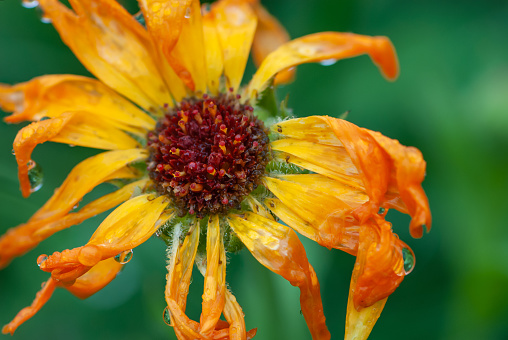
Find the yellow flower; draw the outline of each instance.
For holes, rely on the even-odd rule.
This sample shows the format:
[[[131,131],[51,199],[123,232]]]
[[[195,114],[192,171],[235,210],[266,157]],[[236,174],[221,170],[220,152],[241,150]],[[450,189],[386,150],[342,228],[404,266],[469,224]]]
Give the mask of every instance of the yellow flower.
[[[388,38],[332,32],[309,35],[291,41],[283,28],[256,0],[222,0],[202,9],[198,0],[139,1],[146,23],[146,29],[114,0],[70,0],[72,11],[57,0],[39,0],[42,10],[78,58],[99,80],[74,75],[46,75],[15,86],[0,85],[0,107],[13,113],[4,120],[8,122],[34,121],[20,130],[14,142],[21,192],[26,197],[39,188],[37,165],[30,157],[35,145],[50,141],[107,150],[78,164],[44,206],[24,224],[11,229],[0,238],[0,267],[5,267],[14,258],[27,252],[52,234],[115,207],[84,246],[38,257],[39,268],[52,274],[30,307],[23,309],[2,331],[9,334],[40,310],[58,286],[84,299],[106,286],[132,256],[132,250],[155,233],[169,245],[165,316],[179,339],[250,339],[257,330],[246,331],[242,309],[226,286],[226,253],[243,244],[259,262],[300,289],[301,308],[313,339],[331,339],[325,323],[318,280],[295,231],[328,248],[340,249],[358,257],[351,282],[345,338],[366,339],[388,298],[415,264],[412,250],[396,236],[384,216],[390,207],[412,216],[411,235],[420,238],[426,225],[430,231],[431,219],[427,199],[421,187],[426,166],[418,149],[401,146],[397,141],[339,119],[322,116],[277,121],[268,129],[255,114],[264,110],[258,104],[263,92],[270,84],[291,81],[295,65],[368,54],[387,79],[396,79],[399,69],[395,52]],[[204,276],[203,310],[199,321],[190,320],[184,312],[194,263]],[[98,184],[119,179],[126,185],[74,211],[73,207]],[[258,70],[246,87],[239,87],[251,47]],[[206,235],[206,247],[198,251],[200,235]]]

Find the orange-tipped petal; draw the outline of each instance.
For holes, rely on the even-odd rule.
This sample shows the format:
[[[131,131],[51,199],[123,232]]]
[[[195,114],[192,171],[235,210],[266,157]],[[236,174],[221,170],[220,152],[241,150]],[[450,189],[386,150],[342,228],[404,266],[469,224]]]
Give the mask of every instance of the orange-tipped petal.
[[[15,112],[3,119],[8,123],[16,123],[27,120],[39,120],[44,117],[55,118],[68,111],[85,111],[92,115],[98,115],[101,119],[109,122],[115,127],[138,134],[146,130],[153,129],[155,125],[155,120],[145,113],[130,102],[97,80],[81,76],[69,75],[45,75],[33,79],[28,82],[9,86],[0,86],[0,107],[7,111]]]
[[[319,283],[312,267],[307,259],[305,250],[294,231],[276,222],[253,213],[249,212],[241,215],[228,215],[230,225],[237,235],[257,260],[267,268],[282,276],[292,284],[300,289],[300,300],[302,312],[305,318],[313,339],[330,339],[330,333],[326,327],[319,287]]]
[[[217,95],[219,92],[220,80],[224,67],[223,56],[215,21],[215,16],[210,12],[203,16],[203,28],[204,44],[206,56],[207,80],[208,89],[212,94]]]
[[[113,258],[109,258],[96,264],[95,266],[83,275],[77,278],[74,284],[70,286],[63,286],[71,293],[81,299],[86,299],[103,288],[115,278],[122,268],[122,265]]]
[[[336,60],[353,57],[364,54],[368,54],[372,60],[380,69],[382,73],[387,79],[392,80],[396,79],[398,72],[398,60],[393,46],[388,38],[384,37],[373,37],[354,34],[350,33],[328,32],[309,35],[293,40],[281,46],[266,57],[251,81],[247,90],[247,96],[254,100],[268,85],[271,78],[281,71],[304,63],[317,62],[331,60]]]
[[[141,195],[122,204],[109,215],[101,224],[91,238],[87,245],[69,250],[57,252],[41,261],[40,268],[44,271],[52,273],[52,277],[63,282],[72,282],[84,274],[100,261],[113,257],[125,251],[129,251],[144,242],[171,216],[171,212],[162,213],[168,203],[168,199],[163,196],[155,198],[151,195]]]
[[[74,12],[57,0],[40,0],[40,5],[46,16],[50,19],[64,41],[88,70],[109,86],[146,109],[152,111],[156,111],[165,103],[170,102],[171,98],[168,90],[160,76],[153,46],[147,31],[119,4],[113,0],[90,0],[86,1],[70,0]]]
[[[204,287],[202,307],[202,311],[200,319],[200,333],[207,335],[212,333],[221,315],[225,302],[225,295],[226,287],[225,283],[226,273],[226,257],[223,240],[220,228],[218,215],[214,215],[209,218],[207,236],[207,243],[206,247],[207,253],[207,264],[204,283]]]
[[[273,51],[290,40],[289,34],[276,18],[271,15],[258,1],[253,1],[251,6],[257,16],[258,22],[252,46],[252,55],[255,64],[259,67],[264,59]],[[291,68],[279,72],[276,76],[274,82],[276,84],[282,84],[290,82],[294,79],[295,68]]]
[[[46,282],[44,283],[42,289],[37,293],[35,298],[31,306],[23,308],[9,324],[5,325],[2,329],[2,333],[5,334],[9,333],[12,335],[19,326],[32,317],[42,308],[52,295],[57,285],[56,281],[51,278]]]
[[[224,67],[224,73],[226,77],[227,87],[236,91],[240,85],[248,58],[257,23],[257,19],[249,4],[238,2],[233,0],[229,1],[227,0],[215,3],[212,7],[211,13],[215,16],[215,21],[218,34],[223,53]]]

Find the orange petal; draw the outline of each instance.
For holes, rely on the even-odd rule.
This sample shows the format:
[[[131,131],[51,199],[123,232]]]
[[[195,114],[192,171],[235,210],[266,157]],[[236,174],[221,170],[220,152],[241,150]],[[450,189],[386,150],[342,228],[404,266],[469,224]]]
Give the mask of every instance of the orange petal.
[[[122,268],[122,264],[118,263],[114,258],[110,258],[98,263],[82,276],[76,279],[75,283],[70,286],[63,286],[71,293],[81,299],[86,299],[103,288],[115,278]]]
[[[248,87],[247,94],[251,99],[255,99],[257,95],[263,91],[268,85],[271,78],[281,71],[304,63],[344,59],[364,54],[368,54],[372,60],[380,69],[382,73],[387,79],[392,80],[396,79],[398,72],[398,60],[393,46],[388,38],[384,37],[373,37],[354,34],[350,33],[328,32],[309,35],[293,40],[281,46],[266,57],[251,81]]]
[[[245,322],[244,319],[244,315],[241,308],[233,294],[228,290],[226,290],[224,311],[223,312],[226,319],[230,325],[229,328],[229,340],[245,340],[249,338],[246,332]],[[255,329],[252,337],[255,335],[256,331]],[[251,333],[252,331],[248,332]]]
[[[329,117],[319,117],[332,128],[337,137],[341,140],[355,165],[362,175],[366,191],[370,198],[368,205],[357,213],[364,219],[371,213],[376,213],[382,202],[390,199],[386,195],[390,188],[395,187],[413,219],[411,223],[410,229],[412,237],[422,237],[424,223],[430,231],[431,223],[431,217],[427,199],[421,186],[425,173],[425,163],[420,152],[415,148],[402,146],[399,142],[388,138],[379,133],[364,129],[346,121]]]
[[[422,236],[423,232],[423,228],[425,225],[429,233],[432,221],[428,200],[426,195],[420,184],[424,181],[426,164],[420,151],[413,147],[406,147],[400,144],[397,140],[393,140],[384,136],[378,132],[367,130],[377,143],[388,155],[393,163],[395,170],[395,181],[401,197],[411,217],[410,231],[412,236],[418,238]]]
[[[109,215],[101,224],[91,238],[87,245],[62,252],[56,252],[52,255],[41,259],[40,268],[44,271],[52,273],[52,277],[63,282],[72,282],[84,274],[100,261],[113,257],[125,251],[129,251],[147,240],[173,213],[169,212],[162,213],[168,203],[168,199],[163,196],[155,198],[151,195],[141,195],[122,204]]]
[[[206,250],[207,252],[207,264],[205,276],[202,309],[200,320],[200,332],[205,335],[209,335],[214,330],[223,310],[225,301],[225,293],[226,287],[225,283],[226,273],[226,257],[223,240],[220,228],[218,215],[214,215],[209,218],[208,225]]]
[[[253,41],[252,52],[254,63],[259,67],[264,59],[273,51],[290,40],[289,34],[276,18],[271,15],[258,1],[253,1],[251,6],[258,20],[257,26]],[[294,79],[295,70],[291,68],[279,72],[275,78],[275,84],[282,84],[290,82]]]
[[[158,66],[154,57],[155,53],[148,33],[120,4],[112,0],[91,0],[87,1],[71,0],[70,2],[75,12],[70,10],[57,0],[41,0],[39,2],[46,16],[50,19],[64,41],[88,70],[109,86],[149,111],[156,111],[165,103],[169,103],[172,99],[159,73]]]
[[[238,2],[234,1],[222,1],[214,3],[211,12],[215,17],[216,26],[223,53],[224,67],[224,73],[226,77],[227,87],[232,88],[236,91],[240,85],[248,58],[257,23],[257,19],[254,13],[248,4]]]
[[[56,281],[50,278],[47,282],[43,283],[43,287],[36,295],[36,297],[31,305],[31,306],[23,308],[9,324],[5,325],[2,329],[2,333],[5,334],[9,333],[12,335],[18,327],[33,316],[42,308],[52,295],[57,285]]]
[[[136,132],[153,129],[155,125],[155,120],[124,98],[97,80],[85,77],[72,75],[46,75],[37,77],[28,82],[9,86],[0,86],[0,107],[15,113],[3,119],[7,122],[15,123],[27,120],[39,120],[44,117],[54,118],[67,111],[86,111],[92,114],[100,116],[102,120],[106,120],[116,127],[131,132]]]
[[[220,80],[224,67],[223,56],[215,21],[215,16],[210,12],[203,16],[203,28],[204,44],[206,56],[207,82],[208,89],[212,94],[217,95],[219,92]]]
[[[300,300],[302,312],[305,318],[313,339],[330,339],[330,334],[325,323],[318,281],[313,269],[308,262],[305,250],[294,231],[276,222],[253,213],[248,212],[241,215],[229,215],[228,220],[233,230],[257,260],[267,268],[287,279],[293,285],[300,288]]]

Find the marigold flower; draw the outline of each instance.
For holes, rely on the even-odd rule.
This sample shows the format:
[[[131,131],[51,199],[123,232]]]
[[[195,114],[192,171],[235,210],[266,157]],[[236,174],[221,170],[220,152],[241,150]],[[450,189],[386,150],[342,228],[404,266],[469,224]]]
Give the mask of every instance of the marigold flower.
[[[351,281],[346,327],[346,339],[367,339],[388,298],[414,266],[414,254],[394,233],[385,216],[389,208],[411,215],[410,235],[421,238],[424,229],[431,230],[429,203],[421,186],[425,173],[425,163],[419,150],[343,120],[324,116],[278,120],[267,129],[256,114],[264,110],[260,100],[269,85],[291,81],[296,65],[368,54],[386,78],[393,81],[398,75],[398,60],[389,38],[333,32],[316,33],[290,41],[286,30],[255,0],[222,0],[202,9],[198,0],[157,1],[139,0],[146,28],[114,0],[70,0],[71,10],[57,0],[39,0],[40,6],[67,45],[98,80],[74,75],[45,75],[17,85],[0,85],[0,108],[13,113],[4,120],[10,123],[33,121],[19,131],[14,142],[21,192],[26,198],[40,187],[36,163],[30,158],[35,145],[50,141],[106,150],[77,164],[51,198],[26,223],[11,229],[0,238],[0,269],[55,233],[115,207],[84,246],[38,257],[40,269],[51,274],[31,306],[25,308],[1,331],[12,334],[16,328],[39,311],[59,286],[84,299],[106,286],[129,260],[133,249],[155,234],[168,244],[168,268],[164,319],[173,327],[178,339],[251,339],[256,333],[256,328],[247,332],[241,307],[226,285],[226,251],[235,252],[241,243],[262,264],[300,289],[301,309],[313,339],[331,339],[325,323],[318,279],[298,238],[297,232],[330,249],[337,248],[357,257]],[[205,278],[200,321],[191,320],[184,312],[194,263]],[[100,183],[120,179],[126,185],[76,210],[72,208]],[[251,46],[258,70],[246,87],[240,87]],[[204,250],[198,250],[201,234],[206,241]]]

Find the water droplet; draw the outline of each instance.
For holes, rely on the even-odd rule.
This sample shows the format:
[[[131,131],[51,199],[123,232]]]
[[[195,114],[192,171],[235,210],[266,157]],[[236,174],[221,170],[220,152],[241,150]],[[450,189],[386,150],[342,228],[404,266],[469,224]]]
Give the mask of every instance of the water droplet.
[[[39,267],[43,264],[42,263],[46,261],[48,257],[47,255],[43,254],[44,255],[40,255],[37,259],[37,264]]]
[[[121,264],[125,264],[129,262],[132,258],[133,254],[133,252],[131,248],[130,250],[124,251],[118,254],[114,257],[115,261]]]
[[[13,154],[11,155],[16,155],[15,151],[13,148],[11,152]]]
[[[163,319],[165,323],[169,326],[171,326],[171,314],[168,307],[166,307],[163,312]]]
[[[134,19],[140,23],[140,24],[146,28],[146,23],[145,18],[142,11],[140,11],[134,15]]]
[[[209,13],[211,9],[211,4],[209,3],[203,3],[201,7],[201,11],[202,15],[205,15]]]
[[[408,248],[404,248],[403,247],[402,252],[404,263],[404,270],[406,275],[410,273],[413,269],[415,264],[415,259],[412,251]]]
[[[186,7],[188,8],[186,9],[184,17],[188,19],[189,17],[190,19],[191,13],[191,9],[190,7]]]
[[[384,207],[380,207],[378,213],[379,214],[384,214],[386,210]]]
[[[39,1],[37,0],[22,0],[21,4],[22,6],[22,7],[30,9],[33,8],[37,7],[39,5]]]
[[[51,118],[47,116],[43,116],[43,117],[39,119],[39,121],[43,121],[51,119]]]
[[[50,24],[52,21],[50,17],[45,14],[43,10],[39,7],[36,7],[37,13],[39,18],[42,23],[46,24]]]
[[[35,192],[39,190],[42,186],[43,184],[43,177],[42,168],[37,163],[32,160],[31,160],[27,163],[28,171],[28,176],[30,184],[30,190],[31,192]]]
[[[72,144],[68,144],[69,147],[74,147],[77,145]]]
[[[334,64],[339,60],[337,59],[332,59],[334,58],[330,59],[323,60],[319,63],[323,66],[330,66]]]

